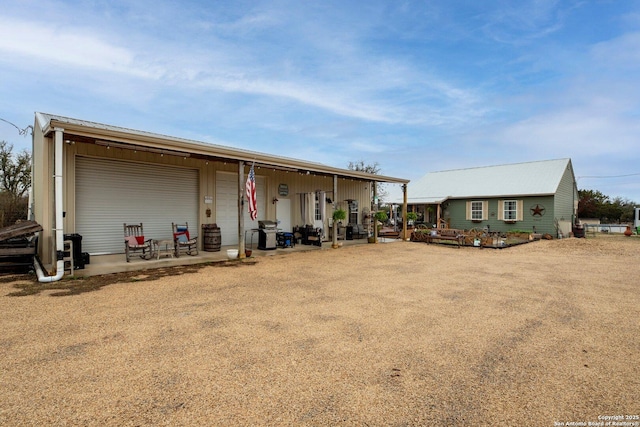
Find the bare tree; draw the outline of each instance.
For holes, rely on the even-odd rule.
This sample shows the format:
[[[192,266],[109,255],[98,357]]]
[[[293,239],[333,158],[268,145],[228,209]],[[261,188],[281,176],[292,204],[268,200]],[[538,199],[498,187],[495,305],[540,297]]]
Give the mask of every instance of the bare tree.
[[[0,226],[4,226],[12,224],[17,220],[26,218],[28,201],[27,196],[28,191],[31,184],[31,154],[25,150],[15,156],[13,153],[13,145],[9,144],[5,141],[1,141],[0,147]]]
[[[378,162],[376,162],[373,164],[367,164],[362,160],[355,162],[349,162],[348,169],[372,174],[378,174],[382,171]],[[384,184],[376,182],[375,184],[376,188],[376,196],[377,194],[379,204],[382,204],[384,200],[388,195],[388,193],[385,189]]]

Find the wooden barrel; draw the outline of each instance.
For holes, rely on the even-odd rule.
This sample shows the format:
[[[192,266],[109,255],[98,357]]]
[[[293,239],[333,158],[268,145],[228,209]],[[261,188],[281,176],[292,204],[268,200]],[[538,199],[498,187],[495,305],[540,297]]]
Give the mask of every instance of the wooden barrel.
[[[221,245],[221,232],[219,227],[215,224],[202,224],[203,246],[203,250],[211,252],[220,251]]]

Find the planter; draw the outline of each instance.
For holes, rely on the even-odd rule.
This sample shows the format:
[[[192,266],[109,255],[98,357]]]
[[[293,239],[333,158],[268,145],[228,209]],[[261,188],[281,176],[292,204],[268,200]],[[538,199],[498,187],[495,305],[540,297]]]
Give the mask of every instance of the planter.
[[[368,243],[376,243],[376,241],[375,237],[368,237]]]
[[[221,245],[221,231],[219,227],[215,224],[202,224],[203,246],[203,250],[212,252],[216,251],[220,251]]]
[[[230,259],[236,259],[238,256],[238,249],[229,249],[225,252],[227,252],[227,257]]]

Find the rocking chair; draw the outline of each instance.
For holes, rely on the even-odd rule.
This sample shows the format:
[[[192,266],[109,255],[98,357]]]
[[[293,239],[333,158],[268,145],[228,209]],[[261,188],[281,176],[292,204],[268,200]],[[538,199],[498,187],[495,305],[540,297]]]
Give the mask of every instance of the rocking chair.
[[[188,224],[180,225],[172,223],[172,227],[174,240],[176,249],[176,257],[179,257],[181,252],[183,252],[189,255],[197,255],[198,251],[197,236],[190,236]]]
[[[141,252],[140,258],[145,259],[151,258],[152,254],[152,247],[151,243],[152,239],[145,240],[143,228],[143,224],[132,224],[128,225],[124,222],[124,237],[126,261],[130,263],[130,258],[132,254]]]

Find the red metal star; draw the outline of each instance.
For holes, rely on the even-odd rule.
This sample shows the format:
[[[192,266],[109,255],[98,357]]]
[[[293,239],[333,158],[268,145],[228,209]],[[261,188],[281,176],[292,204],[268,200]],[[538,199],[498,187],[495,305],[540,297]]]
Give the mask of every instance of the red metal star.
[[[536,206],[530,209],[532,213],[532,216],[543,216],[544,210],[545,212],[545,208],[540,206],[538,203]]]

